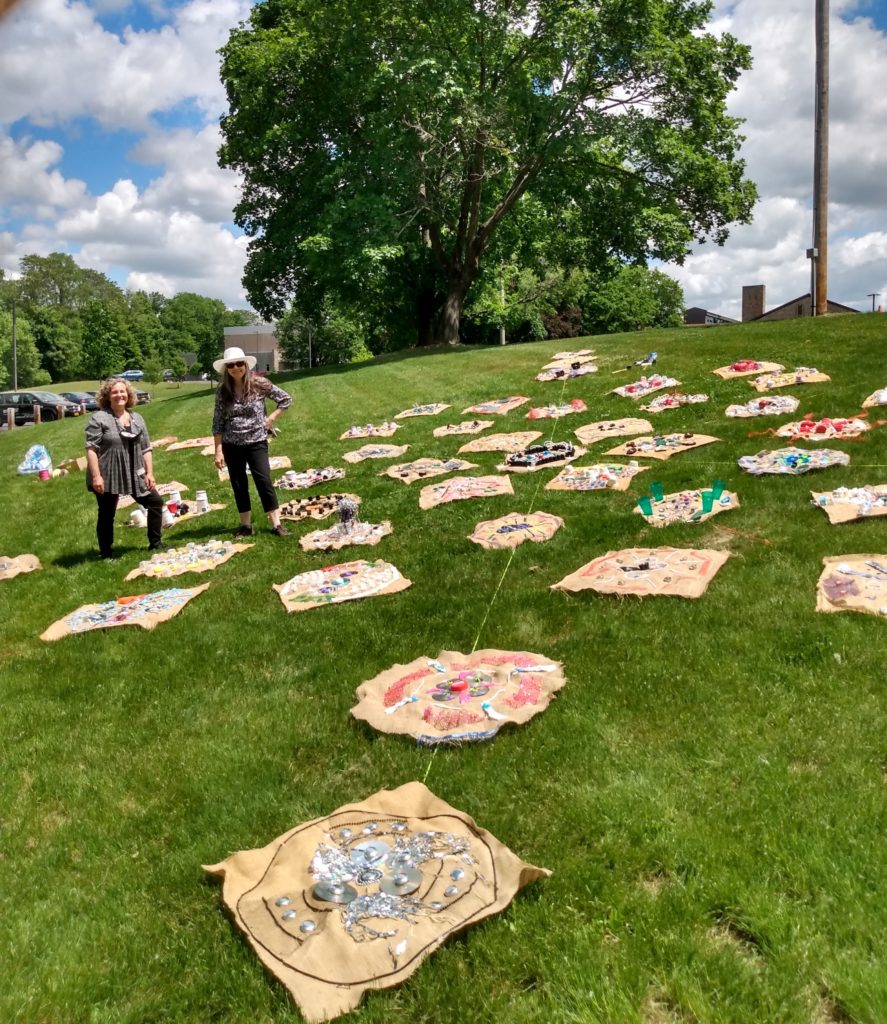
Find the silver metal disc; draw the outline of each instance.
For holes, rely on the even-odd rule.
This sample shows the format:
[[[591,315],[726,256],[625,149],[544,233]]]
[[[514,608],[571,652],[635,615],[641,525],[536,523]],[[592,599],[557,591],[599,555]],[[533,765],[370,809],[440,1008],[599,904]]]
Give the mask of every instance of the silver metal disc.
[[[338,904],[348,904],[357,897],[358,893],[352,886],[342,882],[323,882],[315,884],[312,890],[313,897],[320,901]]]
[[[386,894],[400,896],[410,894],[418,889],[423,880],[421,872],[413,868],[405,868],[392,874],[386,875],[379,883],[380,890]]]
[[[350,852],[352,863],[358,866],[371,866],[384,859],[391,851],[390,845],[381,839],[371,839],[355,845]]]

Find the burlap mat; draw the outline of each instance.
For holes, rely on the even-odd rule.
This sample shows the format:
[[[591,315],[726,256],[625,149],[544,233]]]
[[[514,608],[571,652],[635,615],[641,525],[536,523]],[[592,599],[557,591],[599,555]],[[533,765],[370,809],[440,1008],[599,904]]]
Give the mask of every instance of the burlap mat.
[[[477,523],[468,539],[489,550],[514,548],[527,541],[540,543],[548,540],[565,524],[561,517],[541,511],[527,513],[514,512],[498,518]]]
[[[405,665],[397,664],[357,688],[358,704],[350,710],[353,717],[366,722],[380,732],[412,736],[422,745],[455,744],[492,738],[506,724],[524,724],[547,707],[554,693],[566,685],[562,665],[538,654],[487,649],[467,655],[444,650],[434,659],[420,657]]]
[[[382,538],[394,532],[390,522],[386,520],[378,524],[355,522],[347,530],[341,522],[328,529],[313,531],[299,538],[299,543],[304,551],[317,550],[323,551],[338,550],[348,546],[375,546]]]
[[[309,496],[283,504],[280,509],[281,518],[293,521],[300,521],[307,518],[322,520],[338,512],[338,503],[340,499],[345,498],[351,499],[359,506],[362,500],[359,496],[351,494],[334,493],[336,494]]]
[[[165,497],[175,492],[183,494],[189,490],[189,486],[177,481],[173,481],[169,483],[158,484],[155,488],[160,495]],[[118,512],[128,508],[136,504],[135,498],[130,495],[121,495],[118,500],[117,509]]]
[[[764,415],[781,415],[793,413],[797,410],[800,401],[792,396],[784,395],[777,396],[773,396],[753,399],[744,404],[733,404],[728,406],[725,411],[726,416],[732,418],[749,418]]]
[[[289,457],[283,456],[274,456],[269,459],[269,468],[272,470],[291,469],[291,461]],[[228,481],[230,477],[229,471],[227,465],[218,471],[218,477],[220,481]],[[250,469],[247,465],[246,470],[247,475],[251,475]]]
[[[85,605],[52,624],[39,637],[44,641],[54,641],[68,635],[99,629],[130,625],[135,625],[147,629],[153,629],[156,625],[177,615],[188,602],[208,588],[209,583],[197,587],[163,590],[154,593],[122,597],[105,603]]]
[[[358,560],[300,573],[282,584],[274,584],[273,589],[278,593],[287,612],[300,612],[317,607],[386,594],[396,593],[411,586],[411,581],[403,577],[394,565],[381,560],[371,561]]]
[[[799,367],[795,370],[782,373],[765,374],[750,382],[759,393],[763,393],[784,387],[788,387],[798,384],[829,382],[830,377],[814,368]]]
[[[470,406],[462,410],[463,414],[473,413],[482,414],[505,414],[517,408],[530,400],[528,397],[520,396],[510,396],[500,399],[496,399]]]
[[[724,491],[713,503],[709,512],[703,512],[703,503],[700,490],[685,490],[667,494],[658,502],[654,500],[652,504],[652,514],[648,515],[637,504],[632,511],[642,516],[649,525],[656,527],[664,527],[678,523],[692,525],[700,524],[723,512],[730,511],[740,507],[738,496],[734,492]]]
[[[887,554],[851,554],[823,558],[824,569],[818,581],[816,610],[822,612],[856,611],[887,617]]]
[[[773,450],[763,450],[754,455],[739,457],[738,466],[752,475],[801,475],[814,470],[830,468],[837,465],[848,465],[851,459],[846,453],[831,449],[802,449],[795,447]]]
[[[634,464],[598,463],[588,466],[578,467],[574,465],[566,467],[553,479],[546,484],[545,490],[581,491],[600,490],[610,490],[623,491],[627,490],[633,477],[639,473],[647,470],[651,467]]]
[[[544,369],[535,375],[535,381],[544,382],[570,380],[590,374],[598,372],[598,366],[591,362],[580,365],[579,367],[573,367],[569,364],[563,365],[556,365],[549,369]]]
[[[459,454],[491,451],[511,453],[523,450],[543,435],[540,431],[522,431],[524,432],[500,433],[492,434],[466,443],[459,450]]]
[[[394,419],[396,420],[420,416],[431,416],[436,415],[452,406],[441,403],[433,403],[424,405],[416,405],[395,415]]]
[[[41,570],[42,566],[38,558],[32,554],[23,554],[18,556],[0,556],[0,580],[10,579],[20,574]]]
[[[618,594],[639,596],[676,596],[692,599],[701,597],[713,577],[730,556],[730,552],[701,549],[659,548],[635,548],[609,552],[591,561],[550,588],[575,592],[589,589],[605,594]]]
[[[525,418],[534,420],[541,419],[558,419],[568,415],[587,411],[587,407],[584,401],[580,399],[574,399],[567,403],[554,404],[538,407],[531,407]]]
[[[824,511],[831,524],[839,524],[871,518],[887,516],[887,485],[862,485],[851,488],[844,487],[828,492],[811,492],[812,502]]]
[[[679,408],[689,404],[700,404],[709,401],[709,396],[705,394],[668,393],[663,395],[658,395],[649,404],[641,406],[642,410],[655,414]]]
[[[340,440],[371,437],[391,437],[398,430],[400,425],[394,422],[386,421],[379,425],[369,424],[362,426],[352,426],[340,435]]]
[[[574,431],[575,436],[585,444],[591,444],[603,440],[608,440],[615,437],[637,435],[653,430],[652,424],[648,420],[636,418],[621,418],[623,419],[597,421],[578,428]]]
[[[194,543],[175,549],[156,553],[149,559],[143,561],[125,577],[126,582],[141,576],[151,578],[168,578],[191,572],[200,573],[211,571],[231,558],[239,552],[247,550],[255,545],[226,541],[210,540],[199,543]]]
[[[658,435],[635,438],[615,448],[609,450],[604,454],[666,460],[677,454],[719,441],[715,436],[691,433],[675,433],[667,435]]]
[[[160,447],[164,447],[174,443],[178,440],[175,435],[168,435],[151,441],[152,448]]]
[[[861,436],[870,429],[870,425],[861,419],[856,418],[840,419],[825,418],[817,421],[811,420],[797,421],[782,425],[776,431],[776,436],[790,439],[820,442],[827,440],[853,439]]]
[[[358,449],[343,454],[342,458],[347,462],[355,464],[365,460],[379,458],[383,459],[399,457],[406,453],[411,445],[376,445],[365,445]]]
[[[609,393],[637,400],[664,388],[681,386],[681,382],[675,379],[656,374],[649,377],[642,377],[638,381],[612,389]]]
[[[390,791],[383,790],[363,801],[347,804],[328,815],[297,825],[261,849],[243,850],[203,870],[223,880],[223,902],[264,966],[287,988],[306,1020],[320,1023],[357,1008],[364,990],[390,988],[403,983],[440,944],[466,928],[504,910],[522,887],[551,873],[523,861],[467,815],[442,801],[420,782],[412,782]],[[419,887],[408,896],[393,896],[385,902],[378,895],[380,881],[358,884],[358,871],[368,879],[378,872],[384,878],[394,875],[387,862],[399,853],[421,875]],[[358,890],[354,904],[340,905],[316,899],[312,889],[319,878],[340,880]],[[379,857],[372,868],[357,847]],[[375,909],[386,917],[368,917]]]
[[[474,477],[454,477],[436,484],[427,485],[420,493],[419,505],[420,509],[426,510],[451,501],[476,498],[484,498],[514,493],[510,477],[489,475]]]
[[[171,443],[166,449],[166,452],[189,449],[198,447],[203,448],[214,444],[214,440],[213,436],[188,439],[180,442]],[[152,442],[156,444],[160,442]]]
[[[773,362],[764,362],[752,360],[740,360],[733,364],[715,369],[712,373],[724,379],[733,379],[757,374],[776,373],[783,371],[784,365]]]
[[[587,454],[587,449],[580,446],[573,446],[573,453],[560,458],[539,464],[529,465],[511,465],[507,463],[498,464],[496,468],[501,471],[515,473],[533,473],[541,470],[562,468]],[[510,454],[519,455],[521,451]]]
[[[303,472],[288,471],[274,482],[274,488],[289,490],[298,490],[307,489],[316,485],[344,478],[346,471],[339,467],[329,466],[321,468],[309,468]]]
[[[433,430],[433,436],[440,437],[455,435],[465,435],[476,434],[494,425],[494,421],[476,420],[466,420],[456,424],[449,424],[438,427]]]
[[[451,459],[445,460],[430,458],[421,458],[414,461],[390,466],[380,474],[396,480],[401,480],[408,485],[418,480],[438,476],[443,474],[477,468],[477,465],[461,459]]]
[[[887,405],[887,388],[882,388],[877,390],[867,397],[863,403],[863,408],[869,408]]]

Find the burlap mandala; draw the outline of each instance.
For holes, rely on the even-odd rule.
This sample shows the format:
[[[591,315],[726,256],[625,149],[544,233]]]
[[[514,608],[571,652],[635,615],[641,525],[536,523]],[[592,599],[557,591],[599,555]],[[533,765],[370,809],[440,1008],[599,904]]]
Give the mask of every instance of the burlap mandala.
[[[709,396],[705,394],[668,393],[663,395],[659,395],[648,404],[640,408],[654,414],[683,407],[688,404],[699,404],[709,401]]]
[[[531,473],[546,469],[558,469],[582,457],[587,453],[587,449],[573,445],[569,442],[548,442],[532,445],[521,451],[509,453],[504,463],[497,465],[497,470],[514,473]],[[509,458],[516,461],[508,462]]]
[[[175,492],[184,493],[188,492],[189,488],[188,486],[178,481],[156,485],[156,490],[160,495],[165,497],[170,495]],[[117,509],[118,512],[128,508],[136,504],[135,498],[130,495],[121,495],[118,500]]]
[[[540,431],[524,431],[522,432],[502,433],[492,434],[466,443],[459,450],[459,454],[493,451],[510,453],[520,451],[543,435]]]
[[[429,458],[421,458],[408,463],[397,464],[390,466],[380,474],[403,482],[409,485],[417,480],[479,467],[475,464],[456,458],[445,460]]]
[[[610,463],[579,467],[572,465],[565,468],[553,479],[546,484],[546,490],[584,491],[597,490],[607,490],[626,491],[636,473],[647,471],[650,467],[640,467],[635,461],[628,464]]]
[[[463,414],[473,413],[482,414],[504,414],[513,410],[529,401],[529,397],[519,396],[510,396],[493,400],[468,407],[463,410]]]
[[[573,366],[569,365],[564,366],[559,364],[549,369],[544,369],[535,375],[535,380],[541,382],[548,382],[560,380],[570,380],[593,373],[598,372],[598,367],[593,363],[585,363],[578,366]]]
[[[328,529],[313,531],[299,538],[299,543],[304,551],[317,550],[325,551],[338,550],[348,546],[374,546],[384,537],[393,532],[390,522],[386,520],[378,524],[359,522],[348,524],[339,523]]]
[[[420,509],[427,510],[442,504],[458,500],[489,497],[514,493],[510,477],[489,475],[476,477],[454,477],[436,484],[427,485],[420,493],[419,505]]]
[[[874,517],[887,516],[887,485],[865,485],[851,488],[841,487],[829,492],[811,492],[812,502],[824,511],[831,524],[839,524]]]
[[[151,441],[152,448],[164,447],[174,443],[177,441],[177,437],[173,435],[168,435]]]
[[[293,521],[300,521],[307,518],[322,520],[338,512],[339,500],[345,498],[352,500],[359,506],[362,500],[358,495],[345,493],[334,493],[336,494],[308,496],[304,498],[285,503],[280,509],[281,518]]]
[[[729,557],[729,552],[701,549],[660,548],[636,548],[610,552],[593,560],[551,587],[555,589],[577,592],[589,589],[605,594],[621,594],[640,596],[677,596],[693,599],[701,597],[713,577]]]
[[[399,429],[400,425],[396,422],[386,421],[377,426],[371,423],[363,426],[352,426],[340,435],[340,440],[371,437],[387,437],[391,436]]]
[[[365,721],[380,732],[412,736],[422,745],[455,744],[492,738],[506,724],[523,724],[547,707],[552,695],[566,684],[561,666],[538,654],[495,650],[481,650],[468,655],[443,650],[436,659],[420,657],[405,665],[397,664],[357,688],[358,704],[350,710],[354,718]]]
[[[794,447],[761,451],[754,455],[744,456],[738,460],[738,466],[752,475],[801,475],[814,470],[829,468],[836,465],[848,465],[851,459],[846,453],[830,449],[813,449],[807,450]]]
[[[871,428],[864,420],[857,418],[824,418],[819,420],[803,420],[781,425],[776,432],[776,436],[798,440],[816,441],[849,439],[858,438]]]
[[[489,550],[512,549],[527,541],[540,543],[548,540],[565,524],[561,517],[541,511],[527,513],[510,513],[502,517],[477,523],[468,539]]]
[[[724,490],[720,496],[712,501],[709,511],[705,512],[701,490],[686,490],[663,495],[661,501],[651,500],[651,510],[649,514],[637,504],[632,512],[642,515],[647,523],[655,527],[662,527],[679,523],[693,525],[704,523],[714,516],[740,507],[737,494]]]
[[[593,363],[596,356],[592,349],[584,349],[573,352],[566,352],[556,353],[548,363],[544,364],[543,369],[548,370],[562,368],[570,368],[577,363],[581,366]]]
[[[817,584],[817,611],[824,612],[856,611],[887,617],[887,554],[852,554],[823,558],[824,569]]]
[[[369,561],[356,560],[298,574],[282,584],[274,584],[273,589],[278,593],[287,612],[298,612],[337,603],[399,592],[411,586],[411,581],[403,577],[395,566],[382,560]]]
[[[863,408],[877,407],[887,405],[887,388],[882,388],[877,390],[867,397],[863,403]]]
[[[203,870],[223,880],[223,902],[261,961],[289,991],[307,1021],[316,1022],[332,1019],[357,1007],[365,990],[394,987],[405,981],[436,948],[453,935],[505,909],[522,887],[551,873],[523,861],[464,813],[440,800],[420,782],[412,782],[390,791],[381,791],[361,802],[344,805],[329,815],[297,825],[261,849],[241,851]]]
[[[395,415],[395,420],[420,416],[429,416],[436,415],[451,407],[447,404],[435,403],[434,404],[416,405]]]
[[[0,580],[10,579],[22,573],[28,573],[42,569],[42,565],[37,557],[31,554],[24,554],[17,556],[0,556]]]
[[[575,436],[585,444],[591,444],[603,440],[608,440],[615,437],[637,435],[653,430],[652,424],[645,419],[631,418],[621,418],[623,419],[597,421],[578,428],[574,431]]]
[[[604,453],[608,455],[619,455],[666,460],[677,454],[716,442],[718,438],[712,436],[688,432],[635,438]]]
[[[273,470],[291,469],[291,461],[289,457],[283,456],[274,456],[269,459],[269,468]],[[218,477],[220,481],[227,481],[230,479],[229,468],[226,466],[218,471]],[[248,465],[246,471],[247,475],[251,475],[251,471]]]
[[[764,374],[756,378],[751,383],[754,388],[761,393],[798,384],[825,382],[830,381],[830,377],[814,368],[799,367],[794,370],[781,373]]]
[[[367,459],[385,459],[399,457],[405,454],[409,449],[410,445],[365,445],[358,449],[343,454],[342,458],[348,463],[358,463]]]
[[[344,478],[347,472],[343,468],[331,466],[320,468],[309,468],[301,472],[289,470],[281,477],[274,481],[274,487],[279,489],[294,490],[308,489],[322,483]]]
[[[203,448],[214,444],[214,440],[213,436],[188,439],[182,441],[173,443],[166,447],[166,452],[196,448]]]
[[[143,561],[125,577],[126,581],[142,576],[150,578],[169,578],[191,572],[200,573],[210,571],[227,561],[239,552],[247,550],[255,545],[213,540],[200,543],[190,543],[183,547],[156,553],[148,560]]]
[[[744,404],[730,404],[725,411],[726,416],[732,418],[748,418],[766,415],[781,415],[796,412],[800,401],[792,396],[784,395],[771,396],[753,399]]]
[[[776,373],[784,370],[784,366],[778,363],[757,361],[750,359],[742,359],[728,366],[717,368],[711,372],[723,379],[732,379],[757,374]]]
[[[557,419],[570,414],[579,413],[587,411],[587,405],[580,399],[574,399],[567,403],[546,405],[541,407],[531,407],[525,417],[529,419]]]
[[[681,382],[675,379],[655,374],[648,377],[642,377],[638,381],[612,389],[610,393],[633,399],[639,399],[664,388],[680,386]]]
[[[478,420],[466,420],[456,424],[449,424],[438,427],[433,430],[433,436],[440,437],[455,435],[465,435],[476,434],[494,425],[494,421]]]
[[[191,588],[178,588],[125,597],[99,604],[84,605],[51,625],[41,634],[40,640],[53,641],[68,635],[94,630],[129,625],[135,625],[147,629],[153,629],[156,625],[177,615],[189,601],[207,589],[209,584]]]

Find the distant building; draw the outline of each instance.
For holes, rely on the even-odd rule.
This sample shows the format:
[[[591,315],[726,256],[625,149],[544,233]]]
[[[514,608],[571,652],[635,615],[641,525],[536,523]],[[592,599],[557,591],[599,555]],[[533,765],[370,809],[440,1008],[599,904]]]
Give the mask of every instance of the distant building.
[[[275,372],[281,369],[282,361],[276,331],[276,325],[269,323],[262,323],[243,327],[224,327],[224,348],[235,346],[242,348],[245,354],[255,356],[257,370]]]
[[[691,326],[708,326],[730,324],[738,323],[738,321],[710,311],[697,307],[689,307],[684,314],[684,324]]]
[[[813,306],[811,293],[807,293],[765,312],[766,285],[761,285],[743,286],[742,295],[742,321],[774,321],[813,316]],[[828,313],[859,313],[857,309],[829,300],[827,306]]]

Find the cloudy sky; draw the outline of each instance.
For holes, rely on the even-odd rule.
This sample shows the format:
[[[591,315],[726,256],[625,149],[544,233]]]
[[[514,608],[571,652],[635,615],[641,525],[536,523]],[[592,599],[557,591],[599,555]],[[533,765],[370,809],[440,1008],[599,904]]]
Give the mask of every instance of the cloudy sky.
[[[165,292],[196,291],[238,307],[247,304],[240,284],[246,241],[230,220],[239,187],[235,176],[217,168],[218,120],[225,107],[216,52],[233,26],[247,15],[252,0],[22,0],[0,23],[0,266],[14,274],[22,254],[66,251],[125,286]],[[665,268],[682,282],[687,303],[739,318],[741,285],[766,284],[768,308],[809,290],[809,265],[804,254],[811,237],[814,0],[738,0],[716,3],[714,29],[729,31],[752,46],[755,64],[731,99],[733,112],[746,119],[744,153],[761,195],[752,226],[735,229],[726,247],[704,246],[681,267]],[[887,0],[831,0],[830,298],[863,309],[871,309],[870,291],[887,307]]]

